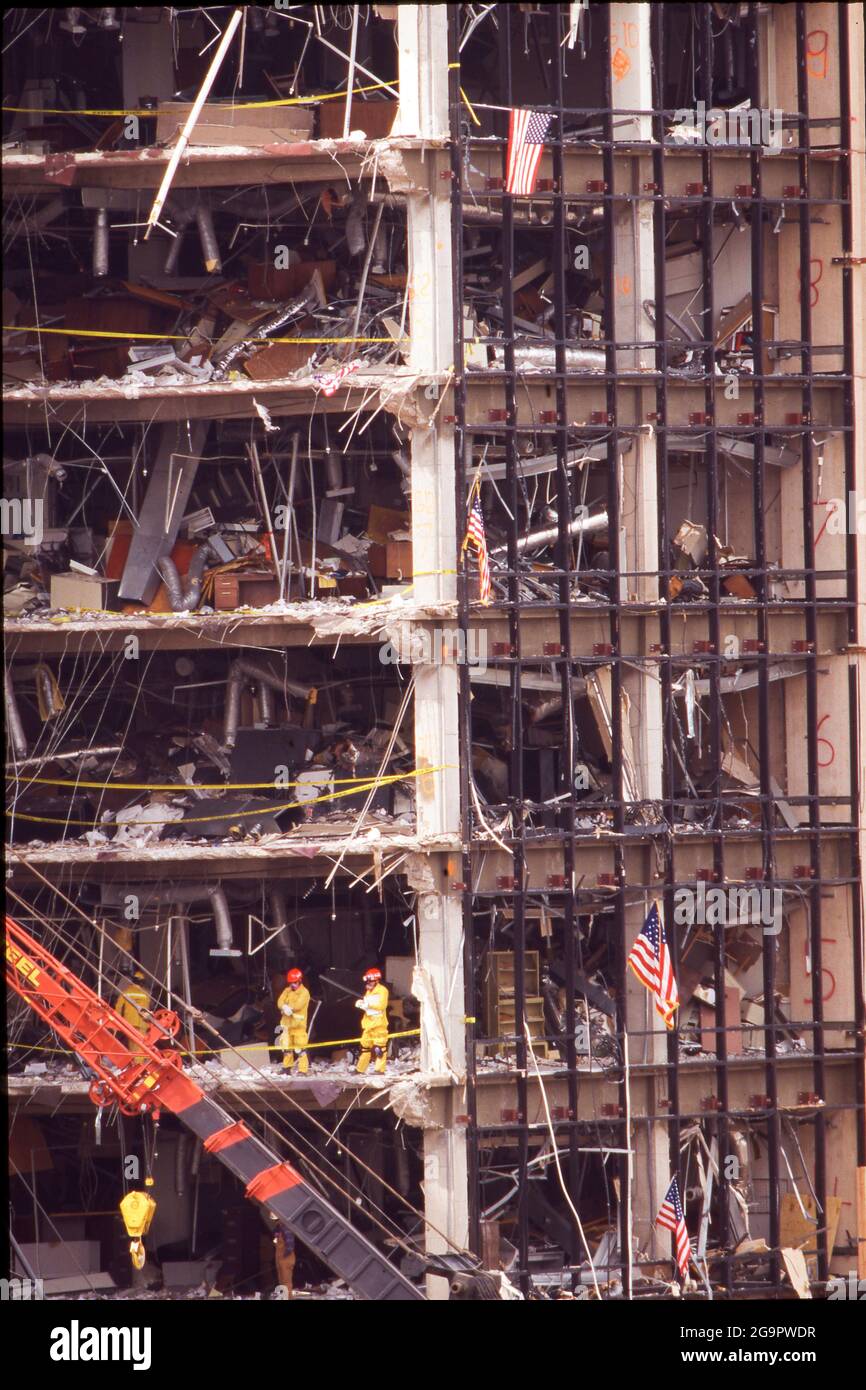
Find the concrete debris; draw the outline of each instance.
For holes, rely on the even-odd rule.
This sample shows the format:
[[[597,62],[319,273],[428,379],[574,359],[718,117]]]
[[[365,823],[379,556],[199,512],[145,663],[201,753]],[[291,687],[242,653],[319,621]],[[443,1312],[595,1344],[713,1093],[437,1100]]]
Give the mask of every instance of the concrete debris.
[[[147,805],[139,804],[117,813],[115,819],[118,828],[113,840],[114,844],[142,848],[156,842],[160,837],[167,824],[183,820],[183,808],[163,802],[158,802]]]

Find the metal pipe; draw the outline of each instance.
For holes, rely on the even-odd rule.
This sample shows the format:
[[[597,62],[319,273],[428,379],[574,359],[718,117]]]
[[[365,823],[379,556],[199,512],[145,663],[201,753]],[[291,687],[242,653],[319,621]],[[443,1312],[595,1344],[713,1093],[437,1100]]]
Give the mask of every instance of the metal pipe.
[[[215,376],[225,372],[230,365],[240,356],[258,345],[272,333],[285,326],[297,315],[305,310],[310,304],[314,296],[314,291],[308,288],[304,295],[276,312],[263,323],[258,324],[254,335],[230,346],[213,362]]]
[[[209,895],[214,918],[218,946],[218,950],[231,952],[233,948],[233,938],[231,918],[226,895],[222,887],[211,888]]]
[[[232,666],[226,684],[226,688],[223,739],[223,747],[227,749],[233,748],[235,744],[239,725],[241,693],[245,680],[243,673],[235,670]]]
[[[352,102],[352,92],[354,79],[360,11],[360,7],[356,5],[352,9],[353,19],[347,79],[347,86],[342,137],[345,141],[349,136]]]
[[[267,684],[272,689],[278,693],[287,692],[299,699],[306,700],[309,696],[312,686],[290,680],[276,673],[265,666],[250,660],[243,658],[232,664],[235,669],[239,669],[249,678],[258,682]]]
[[[325,456],[325,468],[328,491],[334,491],[342,489],[344,485],[344,477],[342,459],[333,449],[327,449]]]
[[[260,706],[261,720],[268,727],[273,727],[276,721],[274,691],[267,683],[261,682],[258,687],[258,695]]]
[[[283,551],[280,572],[280,602],[287,597],[286,583],[293,554],[292,537],[292,525],[294,512],[293,503],[297,461],[300,437],[297,431],[293,435],[288,490],[286,496],[285,530],[283,544]]]
[[[272,931],[284,930],[287,926],[288,920],[288,913],[284,888],[277,884],[273,884],[268,888],[268,893],[272,917]]]
[[[500,210],[465,203],[461,210],[461,219],[463,223],[470,223],[501,226],[503,218]],[[553,220],[553,214],[547,211],[537,212],[519,209],[515,209],[512,216],[513,224],[519,226],[545,227],[550,226]],[[381,203],[390,208],[403,209],[407,206],[407,200],[405,195],[375,191],[369,195],[369,201],[374,204]],[[565,222],[569,225],[578,225],[582,220],[583,215],[567,210],[564,215]]]
[[[345,232],[347,246],[350,256],[360,256],[364,251],[366,244],[364,229],[364,220],[366,208],[366,198],[363,191],[357,190],[353,197],[351,207],[346,219]]]
[[[248,452],[259,494],[269,545],[269,554],[275,577],[279,580],[279,570],[276,552],[276,546],[271,515],[256,443],[252,441],[248,446]]]
[[[5,703],[7,725],[11,744],[16,759],[23,759],[27,757],[29,747],[19,709],[10,670],[6,668],[4,675]]]
[[[170,883],[158,887],[149,883],[101,884],[101,906],[106,907],[125,906],[126,899],[130,896],[137,897],[146,907],[176,904],[190,904],[207,900],[218,885],[202,882],[191,884]]]
[[[548,346],[536,346],[516,345],[514,349],[515,369],[525,368],[554,369],[556,365],[556,346],[552,343]],[[565,348],[565,366],[567,371],[580,371],[603,372],[605,368],[605,354],[603,349],[581,348]],[[505,363],[505,350],[501,347],[493,347],[494,360],[496,367],[503,367]]]
[[[122,745],[111,745],[84,748],[70,752],[39,756],[19,759],[15,765],[7,763],[6,770],[12,771],[23,766],[32,767],[43,766],[47,763],[57,761],[68,761],[93,757],[105,757],[121,753],[125,750]]]
[[[184,999],[187,1006],[191,1008],[191,987],[189,961],[189,919],[183,914],[179,919],[179,936],[181,967],[181,979]],[[190,1049],[194,1057],[196,1049],[195,1024],[191,1011],[187,1016]],[[196,1145],[194,1160],[196,1172],[199,1152],[198,1145]]]
[[[240,695],[245,683],[254,682],[260,687],[265,686],[280,695],[292,695],[299,699],[308,700],[311,687],[287,679],[275,673],[263,665],[246,659],[239,659],[230,666],[227,679],[224,724],[223,747],[234,748],[240,716]]]
[[[196,609],[200,601],[204,572],[208,559],[212,558],[212,550],[209,541],[199,546],[192,557],[185,579],[181,580],[174,562],[170,556],[163,556],[156,562],[156,566],[165,584],[172,611],[177,612]]]
[[[123,906],[128,895],[136,896],[147,905],[186,904],[200,902],[209,898],[213,912],[218,948],[222,952],[240,953],[232,949],[232,929],[230,912],[225,891],[219,884],[198,883],[190,885],[172,884],[155,888],[150,884],[101,885],[101,900],[103,906]]]
[[[185,210],[176,214],[178,225],[176,235],[171,239],[169,248],[164,265],[164,273],[168,275],[175,274],[185,233],[193,215],[192,210]]]
[[[608,527],[608,515],[606,511],[587,518],[578,518],[569,523],[567,530],[568,535],[573,536],[581,534],[585,535],[605,531]],[[516,548],[519,554],[527,549],[548,544],[556,540],[559,535],[559,526],[555,525],[536,532],[529,533],[516,541]],[[490,550],[491,555],[503,553],[507,550],[507,545],[501,545]]]
[[[172,611],[177,612],[184,611],[186,606],[184,600],[183,585],[174,562],[169,555],[157,559],[156,566],[166,588],[169,601]]]
[[[214,558],[209,540],[197,549],[191,560],[187,574],[184,589],[184,597],[186,606],[192,609],[197,607],[200,601],[204,574],[208,560]]]
[[[231,16],[224,31],[218,48],[174,148],[149,214],[143,240],[147,241],[153,228],[157,223],[177,169],[184,154],[197,121],[243,14],[243,10],[239,7]]]
[[[195,213],[200,239],[205,269],[208,274],[222,272],[222,260],[218,242],[216,236],[212,212],[208,204],[201,201],[196,208]]]
[[[104,277],[108,275],[109,265],[109,231],[108,212],[107,208],[98,208],[96,212],[94,231],[92,270],[94,277]]]
[[[288,912],[285,891],[281,884],[271,884],[268,889],[268,895],[271,914],[271,928],[273,932],[279,931],[281,936],[269,944],[268,951],[273,951],[277,968],[286,967],[295,956],[291,948],[288,930]]]
[[[377,210],[372,234],[370,239],[360,280],[351,336],[354,340],[357,338],[366,286],[376,239],[378,235],[384,209],[384,205],[380,205]]]
[[[387,236],[386,229],[380,225],[377,231],[374,243],[372,270],[374,274],[380,274],[385,273],[386,269],[387,253]]]
[[[34,673],[38,696],[40,696],[40,713],[43,720],[54,718],[63,710],[64,706],[50,668],[41,663],[36,666]]]

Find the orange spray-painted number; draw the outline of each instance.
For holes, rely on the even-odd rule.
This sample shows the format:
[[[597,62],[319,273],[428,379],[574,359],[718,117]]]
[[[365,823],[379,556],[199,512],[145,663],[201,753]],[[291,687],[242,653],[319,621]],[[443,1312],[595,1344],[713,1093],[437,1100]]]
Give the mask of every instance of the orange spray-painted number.
[[[829,57],[827,32],[822,30],[815,30],[807,35],[806,44],[806,61],[808,76],[824,80],[828,74]]]

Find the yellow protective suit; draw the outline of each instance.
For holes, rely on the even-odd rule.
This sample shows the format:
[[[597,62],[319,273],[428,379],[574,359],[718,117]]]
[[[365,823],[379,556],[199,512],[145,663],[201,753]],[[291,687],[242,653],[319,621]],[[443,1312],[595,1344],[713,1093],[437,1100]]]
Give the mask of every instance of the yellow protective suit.
[[[142,1009],[150,1010],[150,996],[143,982],[138,980],[128,982],[118,995],[114,1007],[124,1020],[141,1033],[146,1033],[149,1027],[148,1023],[141,1013]]]
[[[300,1074],[307,1074],[309,1067],[309,1059],[306,1050],[309,1041],[307,1027],[310,993],[302,983],[296,988],[287,985],[278,998],[277,1004],[280,1011],[281,1034],[278,1044],[284,1050],[283,1067],[290,1070],[294,1067],[296,1052],[298,1057],[298,1070]]]
[[[375,1057],[374,1071],[384,1073],[387,1060],[388,1029],[387,1010],[389,998],[388,989],[380,983],[369,990],[357,1004],[363,1011],[361,1031],[361,1050],[357,1065],[357,1072],[364,1073],[368,1068],[372,1057]]]

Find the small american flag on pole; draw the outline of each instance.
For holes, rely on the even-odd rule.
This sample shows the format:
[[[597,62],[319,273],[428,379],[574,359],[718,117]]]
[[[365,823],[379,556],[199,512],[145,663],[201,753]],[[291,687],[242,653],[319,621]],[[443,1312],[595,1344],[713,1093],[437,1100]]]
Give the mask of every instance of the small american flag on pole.
[[[479,575],[479,599],[485,605],[490,603],[492,596],[492,585],[483,514],[480,501],[479,489],[476,485],[469,515],[466,534],[463,545],[463,551],[471,545],[477,556]]]
[[[548,114],[541,113],[526,109],[511,109],[507,153],[506,194],[531,195],[534,191],[545,139],[552,117]]]
[[[679,1006],[678,988],[673,973],[663,925],[656,902],[652,907],[627,959],[627,963],[641,982],[653,995],[656,1010],[669,1030],[674,1027],[674,1015]]]
[[[676,1176],[674,1176],[656,1217],[655,1226],[670,1230],[673,1234],[674,1257],[681,1276],[685,1274],[688,1268],[691,1253],[687,1228]]]

